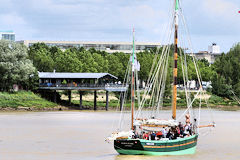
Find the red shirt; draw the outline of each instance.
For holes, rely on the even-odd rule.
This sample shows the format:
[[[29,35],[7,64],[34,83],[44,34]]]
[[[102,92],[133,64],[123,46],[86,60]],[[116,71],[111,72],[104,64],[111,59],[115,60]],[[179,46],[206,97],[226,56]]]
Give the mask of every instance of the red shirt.
[[[156,136],[157,135],[158,136],[162,135],[162,132],[161,131],[157,132]]]
[[[180,134],[180,129],[177,129],[177,133]]]
[[[149,137],[150,136],[146,133],[142,136],[144,137],[142,138],[147,140]]]

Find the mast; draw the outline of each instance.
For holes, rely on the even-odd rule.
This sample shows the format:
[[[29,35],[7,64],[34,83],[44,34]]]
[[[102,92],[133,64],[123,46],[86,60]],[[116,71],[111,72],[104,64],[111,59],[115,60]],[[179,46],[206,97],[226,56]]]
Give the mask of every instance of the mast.
[[[131,129],[134,130],[134,124],[133,126],[134,120],[134,105],[135,101],[134,94],[134,88],[135,84],[134,86],[135,81],[134,74],[134,65],[135,61],[134,63],[135,51],[135,32],[133,27],[133,44],[132,59],[132,75],[131,79],[132,77],[131,92]]]
[[[178,16],[179,6],[179,0],[175,0],[175,14],[174,18],[175,22],[175,26],[174,43],[174,60],[173,77],[173,94],[172,111],[172,117],[175,121],[176,119],[176,113],[177,97],[177,67],[178,53],[178,49],[177,51],[178,47],[178,20],[179,22],[178,18],[179,14]]]

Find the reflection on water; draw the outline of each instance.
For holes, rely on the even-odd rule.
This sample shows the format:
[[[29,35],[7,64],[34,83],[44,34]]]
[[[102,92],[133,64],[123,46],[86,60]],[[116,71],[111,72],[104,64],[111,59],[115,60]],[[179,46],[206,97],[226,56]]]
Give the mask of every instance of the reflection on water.
[[[177,156],[140,156],[118,155],[111,144],[104,142],[104,138],[111,133],[113,121],[119,119],[119,113],[109,112],[77,112],[43,112],[21,113],[0,113],[0,159],[7,160],[78,160],[87,159],[92,160],[96,159],[111,160],[127,160],[136,159],[153,160],[157,159],[166,160],[191,160],[189,159],[204,160],[208,159],[211,160],[235,160],[240,159],[240,154],[239,150],[240,146],[240,130],[239,126],[240,122],[240,112],[234,112],[214,111],[214,118],[217,125],[216,129],[208,135],[204,136],[200,136],[197,148],[197,152],[195,155]],[[125,114],[126,118],[131,115]],[[166,110],[164,114],[168,114]]]

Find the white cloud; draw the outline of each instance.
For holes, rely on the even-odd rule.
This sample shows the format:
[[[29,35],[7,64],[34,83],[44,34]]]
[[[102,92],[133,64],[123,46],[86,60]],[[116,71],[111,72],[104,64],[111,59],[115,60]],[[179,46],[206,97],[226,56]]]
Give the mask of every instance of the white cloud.
[[[165,13],[161,11],[157,11],[155,10],[151,7],[147,5],[139,5],[141,6],[128,7],[124,7],[120,9],[120,12],[123,23],[124,22],[127,24],[134,24],[140,26],[147,27],[147,28],[151,27],[156,26],[157,23],[158,25],[158,20],[161,18],[163,21],[166,17]]]
[[[159,41],[163,39],[161,38],[164,34],[164,33],[168,19],[167,18],[167,14],[165,11],[158,8],[154,8],[153,6],[145,4],[144,5],[140,4],[138,5],[121,7],[119,10],[119,14],[120,24],[126,28],[129,28],[129,30],[134,27],[136,29],[137,39],[137,40],[142,41]]]
[[[24,18],[20,16],[16,13],[10,13],[6,14],[0,14],[0,18],[1,20],[0,22],[1,30],[13,30],[17,35],[16,34],[17,39],[24,39],[25,35],[26,36],[32,37],[35,32],[35,30],[28,25]]]
[[[4,14],[0,15],[1,22],[2,24],[6,24],[10,26],[18,25],[22,25],[26,23],[25,22],[23,18],[19,16],[15,13],[7,13],[9,14]]]
[[[221,18],[229,19],[230,18],[231,20],[235,18],[235,17],[239,15],[237,14],[238,10],[237,4],[228,0],[229,1],[223,0],[204,0],[203,3],[203,5],[204,9],[210,13],[209,17],[210,16]]]
[[[9,30],[13,29],[16,33],[18,39],[33,39],[56,40],[90,40],[127,41],[131,40],[131,32],[133,25],[136,29],[136,37],[138,41],[161,41],[164,37],[169,18],[168,13],[171,1],[147,0],[74,0],[4,0],[4,5],[0,5],[0,30]],[[182,0],[182,4],[184,8],[185,16],[190,27],[190,32],[195,36],[207,37],[211,36],[211,40],[217,43],[219,38],[223,39],[227,36],[232,36],[233,39],[237,39],[236,35],[240,35],[240,16],[237,12],[237,3],[239,6],[239,0],[202,0],[198,1],[188,0]],[[198,46],[207,45],[202,41],[197,41]]]

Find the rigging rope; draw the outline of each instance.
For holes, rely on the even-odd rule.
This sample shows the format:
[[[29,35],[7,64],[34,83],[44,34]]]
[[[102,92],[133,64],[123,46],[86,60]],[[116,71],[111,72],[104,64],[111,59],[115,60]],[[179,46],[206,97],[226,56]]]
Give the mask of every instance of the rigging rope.
[[[136,87],[134,84],[134,89],[137,89],[136,94],[137,92],[138,109],[135,115],[135,119],[142,117],[143,118],[142,112],[146,105],[149,108],[145,109],[150,111],[146,113],[148,114],[146,118],[153,117],[157,117],[157,115],[160,115],[160,110],[163,106],[163,99],[165,91],[167,74],[168,74],[168,68],[169,64],[168,64],[171,46],[170,43],[173,36],[174,31],[173,30],[174,26],[174,10],[170,15],[170,17],[173,21],[169,21],[167,28],[170,32],[166,32],[167,45],[163,45],[162,50],[159,48],[156,50],[152,65],[144,92],[142,98],[140,97],[139,88],[139,82],[140,81],[136,80]],[[179,121],[187,112],[194,115],[190,117],[195,119],[195,112],[193,108],[193,104],[200,94],[200,98],[198,114],[198,125],[200,124],[201,112],[202,99],[203,95],[202,83],[202,79],[199,67],[194,54],[193,53],[191,40],[189,34],[189,30],[186,24],[186,22],[181,6],[181,2],[180,5],[179,14],[181,18],[180,24],[181,22],[184,27],[181,31],[187,34],[185,38],[185,34],[180,34],[179,39],[187,39],[188,46],[190,46],[190,51],[195,70],[197,77],[197,81],[200,87],[192,100],[191,94],[188,88],[189,77],[188,72],[188,62],[189,60],[186,54],[184,49],[185,41],[179,41],[179,47],[181,46],[182,48],[179,53],[180,57],[182,70],[184,90],[186,97],[187,109],[183,113],[183,114],[178,117],[177,121]],[[129,81],[130,81],[129,77],[131,70],[128,64],[128,69],[125,75],[124,81],[126,79],[126,86],[129,86]],[[121,111],[119,125],[121,130],[123,124],[123,119],[125,110],[123,106]],[[128,90],[123,94],[123,105],[126,101]],[[138,80],[138,74],[135,70],[135,76]],[[205,100],[206,104],[209,109],[208,103],[206,98]],[[174,4],[171,6],[174,8]],[[150,96],[150,100],[148,100]]]
[[[155,57],[151,70],[147,85],[147,90],[145,90],[143,97],[141,101],[137,116],[136,116],[138,119],[139,114],[142,110],[145,105],[146,100],[148,95],[149,95],[150,91],[152,91],[152,94],[150,96],[151,98],[149,103],[148,106],[151,106],[150,104],[152,103],[152,108],[153,108],[152,98],[155,98],[154,97],[156,83],[158,83],[157,78],[158,80],[159,73],[158,75],[160,68],[161,68],[164,61],[162,60],[166,59],[166,54],[169,55],[170,49],[170,45],[166,45],[164,46],[163,47],[162,52],[160,56],[160,58],[157,64],[157,66],[156,68],[155,65],[157,59],[157,55],[156,53]],[[169,43],[171,38],[171,37],[173,33],[173,21],[169,23],[169,27],[171,27],[171,31],[167,34],[170,34],[167,36],[168,40]],[[175,17],[174,16],[174,14],[172,13],[171,17]],[[164,85],[163,85],[164,87],[166,86]],[[156,98],[155,101],[156,103]],[[174,18],[170,18],[172,19]],[[154,68],[155,67],[155,71]],[[162,77],[161,75],[160,77]],[[158,97],[157,99],[159,99]],[[151,114],[150,115],[151,117]]]

